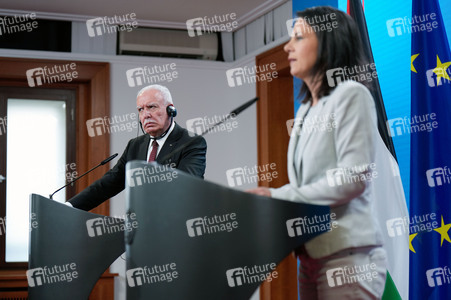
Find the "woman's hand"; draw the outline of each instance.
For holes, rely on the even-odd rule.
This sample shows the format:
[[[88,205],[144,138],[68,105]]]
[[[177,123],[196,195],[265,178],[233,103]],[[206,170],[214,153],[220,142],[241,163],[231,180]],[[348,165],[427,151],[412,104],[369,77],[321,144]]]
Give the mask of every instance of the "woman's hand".
[[[256,194],[262,196],[271,197],[271,193],[269,189],[270,188],[262,187],[257,187],[259,188],[249,189],[251,190],[246,190],[246,192]]]

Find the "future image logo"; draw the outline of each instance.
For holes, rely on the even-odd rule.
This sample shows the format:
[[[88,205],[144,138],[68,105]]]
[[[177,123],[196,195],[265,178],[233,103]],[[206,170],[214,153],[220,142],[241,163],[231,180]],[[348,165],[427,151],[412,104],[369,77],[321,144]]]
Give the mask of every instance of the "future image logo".
[[[289,19],[286,23],[288,34],[291,37],[295,35],[300,33],[305,34],[315,32],[313,33],[322,32],[330,32],[334,29],[338,28],[338,22],[336,19],[336,13],[332,13],[328,14],[316,15],[310,17],[306,16],[302,17],[303,23],[297,23],[301,18]]]
[[[164,283],[170,283],[177,279],[179,275],[178,272],[176,262],[159,265],[154,265],[150,267],[147,266],[130,269],[126,271],[126,277],[128,286],[132,288],[141,286],[145,284]]]
[[[176,68],[176,63],[169,63],[171,64],[158,65],[150,66],[152,67],[147,66],[130,69],[126,71],[127,82],[130,87],[138,87],[138,86],[155,84],[163,82],[172,82],[173,80],[178,78],[178,72]]]
[[[430,32],[433,30],[438,28],[438,23],[436,20],[437,17],[435,13],[429,13],[419,16],[415,15],[411,17],[395,18],[387,20],[386,23],[387,30],[390,37],[394,37],[418,32]]]
[[[6,216],[4,217],[0,217],[0,236],[6,234]]]
[[[335,113],[328,113],[326,114],[320,114],[309,117],[302,118],[288,119],[286,123],[289,136],[294,135],[306,134],[324,132],[330,132],[338,126]]]
[[[438,123],[436,113],[429,113],[431,114],[417,115],[401,118],[395,118],[387,120],[387,126],[389,133],[391,137],[397,137],[406,134],[412,134],[420,132],[430,132],[434,129],[438,129]]]
[[[404,124],[404,119],[400,118],[392,118],[394,119],[387,120],[387,126],[389,130],[390,136],[393,137],[402,135],[407,132],[410,132],[409,128]]]
[[[90,219],[86,221],[87,232],[90,237],[96,237],[108,234],[113,234],[117,232],[126,232],[124,231],[130,232],[134,229],[138,229],[138,223],[136,219],[136,213],[126,214],[123,218],[109,217],[101,217]],[[127,219],[128,221],[127,223],[123,220]]]
[[[439,227],[436,213],[428,213],[420,215],[415,215],[393,218],[386,221],[386,226],[389,237],[394,238],[400,236],[411,235],[417,233],[431,232],[432,231]]]
[[[404,218],[394,218],[386,221],[386,226],[388,231],[388,235],[391,237],[400,236],[408,233],[408,227],[403,219]]]
[[[376,67],[374,63],[364,65],[360,65],[340,67],[332,69],[326,71],[327,82],[330,87],[335,87],[340,83],[347,80],[351,80],[359,82],[370,82],[379,76],[376,71]]]
[[[136,269],[131,269],[126,272],[126,276],[128,285],[131,287],[142,286],[144,283],[144,269],[142,268],[134,268]]]
[[[427,180],[429,187],[439,187],[445,184],[450,184],[451,182],[451,171],[446,165],[445,167],[441,167],[427,170],[426,173]]]
[[[358,182],[365,181],[371,182],[375,178],[377,178],[378,173],[376,170],[376,163],[371,163],[358,166],[348,167],[343,168],[343,167],[331,169],[326,171],[326,174],[328,185],[332,187],[350,184]]]
[[[186,121],[186,126],[191,136],[200,135],[207,132],[209,133],[226,132],[230,132],[238,127],[238,122],[235,113],[231,115],[227,115],[219,116],[215,115],[211,117],[206,116],[190,119]],[[217,125],[214,127],[212,126]]]
[[[230,69],[226,71],[227,80],[229,87],[236,87],[241,86],[244,84],[251,84],[264,81],[271,82],[273,79],[278,78],[278,74],[277,69],[275,63],[268,63],[268,64],[249,67],[247,66]]]
[[[211,234],[222,232],[230,232],[238,228],[238,223],[236,213],[227,213],[229,214],[216,215],[209,217],[206,216],[204,217],[193,218],[186,221],[187,232],[190,237],[194,237]]]
[[[445,284],[450,284],[451,282],[451,271],[446,265],[444,268],[440,268],[442,267],[427,270],[426,273],[427,280],[429,287],[436,287],[441,286]]]
[[[426,72],[426,76],[429,87],[438,87],[442,86],[443,83],[447,84],[451,84],[451,68],[447,67],[435,67],[437,68],[427,70]]]
[[[0,135],[4,134],[5,132],[6,134],[7,124],[7,116],[3,117],[0,117]]]
[[[226,271],[226,276],[229,287],[237,287],[248,284],[259,283],[264,281],[271,282],[273,278],[278,278],[278,272],[274,270],[276,269],[276,263],[269,263],[267,264],[241,267],[230,269]]]
[[[151,166],[147,166],[135,168],[126,171],[126,181],[129,187],[137,187],[141,186],[145,184],[151,184],[157,182],[171,182],[177,178],[178,178],[178,174],[175,169],[176,163],[171,163],[171,164]]]
[[[249,184],[256,183],[261,181],[265,181],[270,182],[274,179],[278,177],[278,173],[275,162],[270,164],[261,165],[257,165],[250,167],[246,166],[227,170],[226,173],[228,184],[231,187],[240,186],[244,184]]]
[[[328,232],[339,226],[336,220],[336,216],[335,212],[330,214],[322,215],[316,215],[309,217],[308,216],[290,219],[286,221],[287,232],[290,237],[302,236],[304,234],[312,234],[322,232]]]
[[[4,36],[8,34],[13,34],[21,32],[30,32],[38,27],[38,22],[36,19],[36,13],[26,13],[28,14],[10,16],[0,17],[0,36]]]
[[[42,268],[37,268],[33,269],[27,270],[26,274],[27,278],[28,284],[30,287],[40,286],[44,284],[45,282],[44,276],[44,272]]]
[[[127,175],[128,183],[130,187],[140,186],[144,184],[145,180],[144,175],[144,169],[142,168],[135,168],[127,171]]]
[[[73,262],[61,265],[55,265],[50,267],[46,266],[27,270],[26,274],[29,287],[38,287],[43,285],[52,284],[60,284],[65,282],[69,283],[78,278],[77,264]]]
[[[187,30],[190,37],[200,36],[204,34],[214,33],[219,32],[231,32],[238,27],[238,23],[235,18],[237,17],[235,13],[227,13],[229,14],[219,15],[221,16],[215,15],[212,17],[200,17],[187,20],[186,23]]]
[[[129,113],[131,114],[120,115],[122,116],[117,115],[110,117],[106,116],[102,118],[101,117],[90,119],[86,121],[86,125],[89,137],[93,137],[100,136],[104,134],[109,134],[123,132],[130,132],[138,128],[138,118],[136,113]]]
[[[138,23],[136,19],[136,13],[131,13],[120,16],[115,15],[111,17],[101,17],[90,19],[86,21],[87,31],[89,36],[92,37],[100,36],[104,34],[116,33],[121,31],[125,31],[129,32],[138,27]]]
[[[389,36],[392,37],[396,36],[401,35],[406,32],[404,21],[402,18],[395,18],[393,19],[387,20],[386,24]]]
[[[378,272],[377,274],[376,267],[377,267],[375,263],[370,263],[372,264],[359,265],[339,267],[337,268],[327,270],[326,273],[327,281],[329,286],[332,287],[340,286],[346,284],[350,284],[363,281],[370,281],[370,282],[378,277]]]
[[[71,64],[55,65],[50,67],[46,66],[27,70],[26,75],[29,87],[40,86],[44,84],[49,84],[61,82],[72,82],[72,80],[78,78],[78,72],[76,69],[76,63],[69,63]]]

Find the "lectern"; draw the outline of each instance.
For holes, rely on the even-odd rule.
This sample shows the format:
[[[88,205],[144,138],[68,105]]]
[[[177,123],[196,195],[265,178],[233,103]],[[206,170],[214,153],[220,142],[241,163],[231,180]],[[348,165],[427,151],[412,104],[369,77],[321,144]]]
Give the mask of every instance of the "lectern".
[[[29,255],[29,268],[26,273],[29,287],[29,298],[38,300],[57,299],[72,299],[76,300],[87,299],[97,281],[103,273],[124,251],[124,223],[122,219],[104,216],[72,208],[66,205],[32,193],[30,197],[30,216],[33,226],[30,232]]]
[[[292,251],[310,239],[330,229],[330,207],[301,204],[268,198],[238,191],[196,178],[166,166],[135,161],[127,163],[126,178],[126,196],[127,214],[135,217],[135,226],[126,236],[126,263],[127,299],[248,299],[262,282],[277,277],[276,265]]]

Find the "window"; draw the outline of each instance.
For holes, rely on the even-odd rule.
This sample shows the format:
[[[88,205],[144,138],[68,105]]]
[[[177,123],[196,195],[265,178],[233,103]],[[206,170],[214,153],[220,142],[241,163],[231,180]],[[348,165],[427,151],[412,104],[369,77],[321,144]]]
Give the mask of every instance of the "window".
[[[33,193],[42,195],[47,197],[77,174],[73,151],[68,151],[75,147],[74,122],[73,118],[74,102],[74,92],[69,90],[51,90],[24,88],[2,88],[0,99],[1,111],[6,112],[3,118],[5,126],[1,129],[3,134],[0,155],[7,157],[0,160],[6,162],[6,166],[1,166],[0,174],[6,178],[0,185],[6,185],[6,201],[1,201],[7,218],[2,220],[5,225],[3,264],[23,263],[28,261],[29,216],[29,195]],[[53,200],[63,202],[67,199],[64,190],[54,195]]]

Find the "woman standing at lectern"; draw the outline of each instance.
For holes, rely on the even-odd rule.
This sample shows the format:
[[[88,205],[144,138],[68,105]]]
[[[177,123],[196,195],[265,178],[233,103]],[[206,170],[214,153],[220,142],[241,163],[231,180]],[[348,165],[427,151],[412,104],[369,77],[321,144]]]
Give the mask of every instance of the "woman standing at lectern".
[[[370,198],[372,187],[370,183],[374,167],[376,142],[380,139],[377,127],[377,119],[374,101],[365,83],[351,80],[337,80],[337,74],[346,78],[346,72],[372,72],[363,54],[362,45],[356,25],[352,19],[342,11],[329,7],[315,7],[299,12],[290,40],[283,48],[287,53],[292,75],[303,80],[301,93],[304,97],[291,134],[288,152],[288,164],[289,184],[274,189],[261,187],[248,191],[260,195],[311,204],[328,205],[336,216],[336,228],[314,238],[296,251],[300,260],[299,277],[299,289],[300,299],[381,299],[386,278],[386,253],[382,246],[381,230],[372,213]],[[355,275],[368,276],[362,280],[351,280]],[[368,78],[364,75],[352,78]]]

